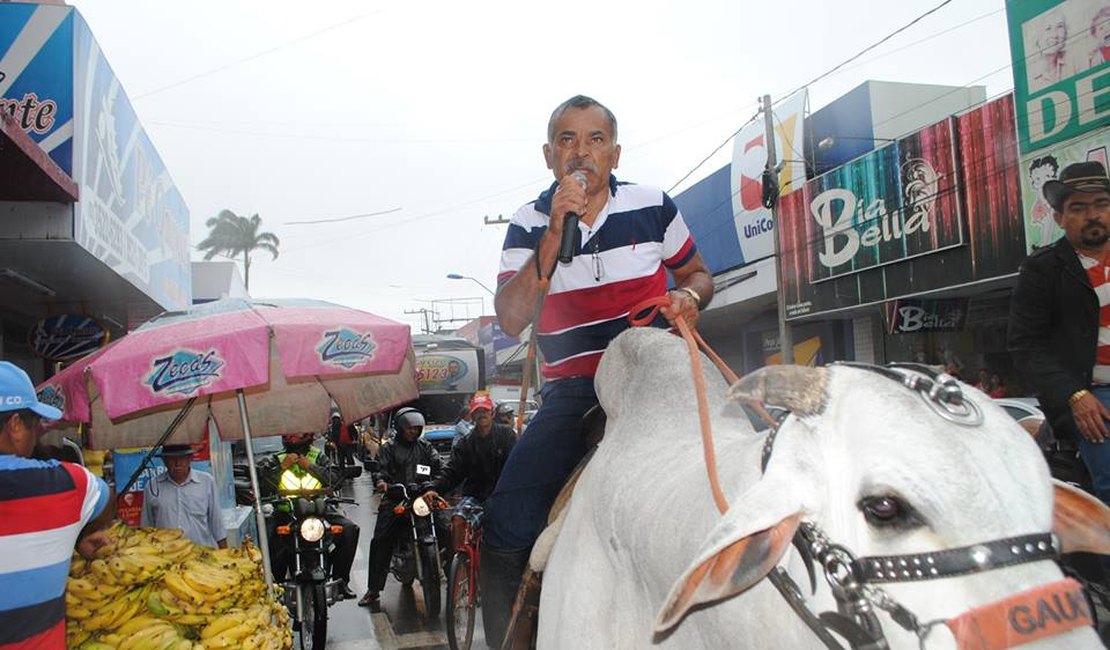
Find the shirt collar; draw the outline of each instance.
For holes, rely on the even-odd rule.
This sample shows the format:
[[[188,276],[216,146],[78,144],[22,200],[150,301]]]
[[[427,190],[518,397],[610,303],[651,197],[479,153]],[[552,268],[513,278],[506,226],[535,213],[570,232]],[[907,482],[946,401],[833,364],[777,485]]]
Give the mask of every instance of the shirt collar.
[[[174,482],[167,471],[162,473],[158,476],[159,480],[172,483],[175,485],[184,485],[190,483],[199,483],[199,481],[196,477],[194,470],[191,469],[184,483],[180,484]]]
[[[550,216],[551,204],[552,197],[558,186],[558,181],[554,181],[550,187],[539,195],[535,202],[535,209],[544,214]],[[618,186],[618,182],[614,174],[610,174],[609,179],[610,195],[615,196]]]

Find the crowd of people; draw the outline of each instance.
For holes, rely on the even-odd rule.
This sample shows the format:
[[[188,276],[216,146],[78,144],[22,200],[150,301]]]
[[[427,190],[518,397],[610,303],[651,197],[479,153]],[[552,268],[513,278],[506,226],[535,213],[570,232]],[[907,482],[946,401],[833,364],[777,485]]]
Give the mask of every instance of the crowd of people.
[[[548,121],[544,158],[555,182],[512,216],[504,242],[494,308],[503,332],[515,337],[532,324],[544,360],[541,405],[522,437],[488,396],[477,393],[460,414],[449,460],[442,459],[421,436],[425,416],[411,407],[393,413],[394,436],[380,447],[371,479],[382,496],[370,545],[367,591],[358,604],[377,610],[396,539],[401,530],[388,487],[394,483],[421,484],[431,498],[454,491],[485,506],[482,595],[486,641],[497,648],[506,634],[529,635],[529,630],[510,626],[510,614],[530,552],[558,492],[588,451],[582,432],[583,415],[599,403],[592,380],[605,346],[628,326],[627,315],[642,300],[666,294],[668,300],[653,326],[668,327],[680,316],[693,325],[714,294],[713,280],[674,201],[660,189],[617,180],[614,174],[621,156],[616,116],[589,96],[575,96],[556,107]],[[1022,263],[1012,302],[1008,347],[1021,380],[1033,387],[1057,436],[1074,439],[1100,498],[1110,504],[1110,429],[1110,292],[1102,289],[1110,280],[1110,179],[1101,163],[1073,163],[1042,185],[1043,196],[1065,234],[1055,244],[1037,249]],[[27,374],[10,363],[0,361],[0,508],[8,527],[0,533],[0,585],[41,577],[41,587],[0,600],[0,622],[19,612],[32,612],[34,626],[0,626],[0,643],[31,643],[25,647],[60,648],[64,641],[64,582],[71,548],[90,554],[98,544],[97,515],[108,512],[108,486],[76,464],[29,460],[42,419],[60,417],[58,410],[38,402]],[[223,546],[211,475],[189,468],[190,449],[168,444],[160,452],[168,471],[146,485],[142,524],[180,528],[199,545]],[[259,466],[264,492],[277,492],[285,476],[314,477],[326,486],[338,483],[336,472],[353,462],[359,431],[336,414],[326,432],[339,457],[335,464],[313,444],[313,434],[286,435],[283,450]],[[345,532],[337,540],[331,575],[342,581],[342,595],[354,598],[349,582],[359,535],[358,526],[335,513]],[[1002,374],[982,367],[974,386],[994,398],[1008,395]],[[289,559],[274,547],[274,574],[282,575]],[[51,517],[19,517],[24,507],[46,508]],[[569,262],[559,259],[566,232],[573,252]],[[49,544],[26,534],[39,532],[50,521]],[[958,377],[962,369],[953,363],[945,370]],[[272,519],[275,526],[288,514],[278,510]]]

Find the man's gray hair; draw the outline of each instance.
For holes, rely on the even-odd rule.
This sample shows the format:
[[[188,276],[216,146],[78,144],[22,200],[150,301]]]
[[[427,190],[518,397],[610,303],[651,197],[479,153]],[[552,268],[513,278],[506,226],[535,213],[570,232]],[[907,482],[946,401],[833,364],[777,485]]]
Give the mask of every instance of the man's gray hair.
[[[548,129],[548,142],[553,144],[555,135],[555,125],[558,119],[570,108],[581,109],[596,107],[600,108],[604,113],[609,121],[614,143],[617,139],[617,121],[614,114],[605,106],[596,100],[590,97],[582,95],[577,95],[560,104],[552,113],[549,120]]]

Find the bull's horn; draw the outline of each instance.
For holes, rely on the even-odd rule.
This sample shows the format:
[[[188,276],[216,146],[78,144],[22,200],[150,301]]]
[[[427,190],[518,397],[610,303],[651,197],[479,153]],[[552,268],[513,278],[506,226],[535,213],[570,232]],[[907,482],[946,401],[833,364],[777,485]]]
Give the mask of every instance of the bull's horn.
[[[730,387],[727,393],[728,399],[754,401],[787,409],[800,416],[820,414],[827,405],[827,393],[828,371],[824,368],[817,368],[795,365],[776,365],[762,368],[744,377]]]

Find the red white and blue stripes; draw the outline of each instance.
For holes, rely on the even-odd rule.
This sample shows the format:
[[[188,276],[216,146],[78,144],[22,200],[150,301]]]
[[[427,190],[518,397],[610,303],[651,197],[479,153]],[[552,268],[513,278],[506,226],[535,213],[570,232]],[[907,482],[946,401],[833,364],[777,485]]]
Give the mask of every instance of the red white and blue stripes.
[[[65,646],[65,612],[64,593],[71,557],[77,537],[83,527],[103,510],[108,501],[108,489],[104,481],[77,465],[52,461],[37,461],[10,455],[0,455],[0,650],[62,650]]]
[[[579,376],[592,377],[604,349],[613,338],[628,327],[627,316],[631,307],[645,299],[662,295],[667,287],[667,269],[680,268],[695,256],[696,246],[682,217],[672,199],[659,189],[616,181],[610,176],[610,199],[591,227],[580,223],[580,244],[572,263],[557,265],[537,328],[537,338],[545,360],[543,371],[545,377],[552,380]],[[498,280],[501,284],[514,276],[529,259],[548,226],[551,196],[557,185],[553,185],[534,201],[520,208],[513,216],[504,243]]]

